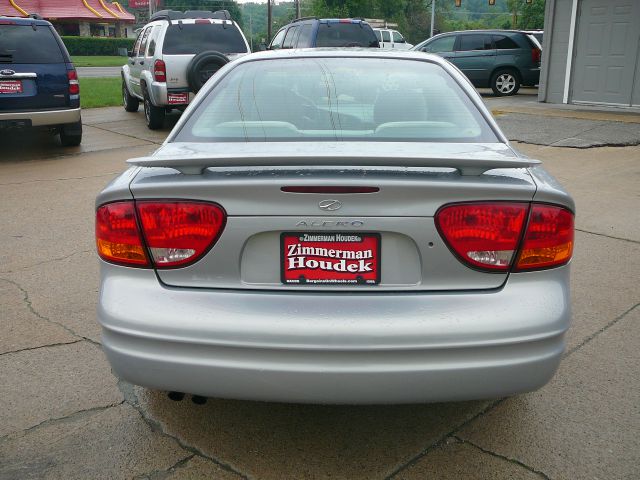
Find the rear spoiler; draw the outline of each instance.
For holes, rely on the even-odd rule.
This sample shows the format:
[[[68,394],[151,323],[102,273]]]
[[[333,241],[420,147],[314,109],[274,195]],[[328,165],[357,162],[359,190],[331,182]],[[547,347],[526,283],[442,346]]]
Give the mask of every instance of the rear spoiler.
[[[209,168],[252,167],[368,167],[399,167],[450,168],[458,170],[462,176],[478,176],[489,170],[505,168],[527,168],[541,163],[540,161],[526,158],[489,158],[485,159],[473,158],[444,157],[432,158],[421,156],[394,156],[392,165],[388,155],[382,156],[369,155],[363,156],[309,154],[307,153],[279,155],[273,154],[259,154],[255,155],[221,153],[216,155],[182,157],[178,156],[152,156],[135,158],[127,160],[129,164],[142,167],[160,167],[171,168],[187,175],[199,175]]]

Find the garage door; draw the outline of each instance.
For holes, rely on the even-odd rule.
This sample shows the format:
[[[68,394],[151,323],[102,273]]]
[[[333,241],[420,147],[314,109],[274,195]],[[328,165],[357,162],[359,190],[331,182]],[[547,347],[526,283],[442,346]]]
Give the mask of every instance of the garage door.
[[[640,95],[640,79],[635,75],[638,68],[638,51],[640,47],[640,0],[581,0],[579,4],[579,15],[577,25],[574,68],[572,74],[572,102],[580,102],[628,105],[637,102]]]

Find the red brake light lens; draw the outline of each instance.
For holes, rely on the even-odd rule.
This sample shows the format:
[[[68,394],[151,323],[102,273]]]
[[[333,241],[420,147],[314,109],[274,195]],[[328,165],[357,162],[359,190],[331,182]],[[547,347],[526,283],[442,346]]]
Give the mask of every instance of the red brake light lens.
[[[78,95],[80,92],[80,90],[78,78],[76,70],[69,70],[68,69],[67,74],[69,85],[69,94],[72,95]]]
[[[540,63],[541,61],[541,50],[536,47],[532,48],[532,59],[533,63]]]
[[[221,207],[213,203],[182,201],[178,202],[164,201],[125,201],[107,204],[98,208],[96,215],[96,237],[98,253],[101,258],[109,262],[127,266],[166,268],[185,266],[198,260],[213,246],[221,234],[226,222],[226,214]]]
[[[379,191],[379,187],[344,186],[281,186],[281,191],[288,193],[301,193],[324,194],[342,194],[365,193],[375,193]]]
[[[138,227],[135,210],[133,202],[117,202],[104,205],[98,208],[96,215],[95,233],[98,253],[101,258],[107,261],[124,265],[146,267],[150,266]]]
[[[494,203],[478,203],[456,204],[445,206],[436,213],[436,225],[440,233],[453,251],[464,263],[480,269],[495,271],[507,271],[510,267],[521,238],[529,207],[527,203],[518,203],[496,202]]]
[[[155,60],[154,65],[153,73],[155,81],[162,82],[166,82],[166,66],[164,61],[160,60]]]
[[[226,220],[226,214],[222,208],[216,204],[201,202],[171,202],[139,201],[136,205],[145,240],[151,254],[153,262],[157,268],[166,268],[184,266],[194,262],[203,256],[214,244],[223,230]]]
[[[565,264],[571,259],[574,241],[574,216],[572,212],[562,207],[535,203],[532,207],[529,221],[521,250],[516,265],[516,271],[520,271],[553,267]]]

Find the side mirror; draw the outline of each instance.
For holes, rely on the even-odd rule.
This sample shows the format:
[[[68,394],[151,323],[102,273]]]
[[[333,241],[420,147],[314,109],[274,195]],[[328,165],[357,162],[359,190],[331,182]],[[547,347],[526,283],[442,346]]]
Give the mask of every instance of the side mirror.
[[[133,50],[128,50],[127,53],[128,57],[132,57],[134,56],[133,52],[134,54]]]

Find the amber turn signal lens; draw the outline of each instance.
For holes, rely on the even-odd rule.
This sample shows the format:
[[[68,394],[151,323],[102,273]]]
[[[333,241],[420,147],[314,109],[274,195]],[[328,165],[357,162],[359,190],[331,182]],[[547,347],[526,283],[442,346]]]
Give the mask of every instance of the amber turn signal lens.
[[[150,266],[142,241],[137,224],[135,208],[133,202],[116,202],[100,206],[96,213],[96,241],[98,253],[101,258],[109,262],[133,266]]]
[[[516,271],[555,267],[566,263],[571,259],[574,241],[574,214],[566,209],[558,206],[538,204],[533,204],[524,240],[516,265]]]

